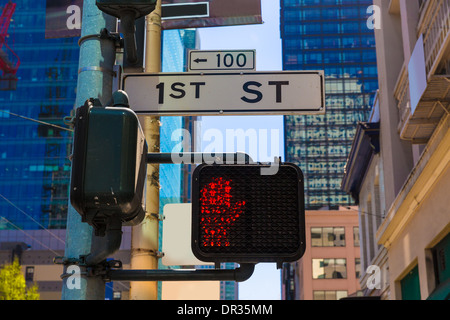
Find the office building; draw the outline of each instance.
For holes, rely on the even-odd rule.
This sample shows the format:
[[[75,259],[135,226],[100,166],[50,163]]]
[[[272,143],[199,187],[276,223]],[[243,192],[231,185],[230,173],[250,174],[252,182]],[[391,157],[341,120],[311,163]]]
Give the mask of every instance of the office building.
[[[346,0],[324,1],[300,0],[281,0],[281,26],[283,70],[324,70],[326,79],[326,115],[286,116],[284,121],[285,131],[285,160],[299,165],[305,176],[305,191],[306,209],[315,210],[326,207],[331,208],[352,205],[353,201],[350,196],[341,190],[340,186],[348,153],[354,136],[356,123],[368,119],[374,94],[378,87],[375,45],[373,29],[368,24],[368,7],[372,5],[372,0]]]
[[[294,264],[286,264],[282,272],[282,300],[337,300],[351,296],[360,295],[359,279],[360,275],[360,260],[358,212],[355,208],[340,208],[340,210],[322,210],[306,211],[306,250],[304,256]]]
[[[380,89],[374,103],[372,116],[358,126],[342,184],[342,188],[356,199],[360,204],[362,277],[361,286],[366,296],[378,296],[383,299],[398,300],[421,300],[429,299],[448,300],[450,296],[450,274],[448,264],[450,253],[450,200],[448,196],[450,172],[450,2],[446,0],[375,0],[374,4],[379,8],[379,27],[375,32]]]
[[[0,214],[1,218],[0,229],[10,228],[29,229],[59,229],[65,227],[71,164],[68,158],[72,137],[71,132],[60,128],[69,128],[63,121],[64,117],[69,116],[75,102],[78,69],[79,47],[75,38],[53,39],[44,39],[43,29],[35,26],[45,25],[45,2],[27,1],[20,1],[16,7],[7,31],[6,44],[1,47],[2,59],[19,62],[14,86],[9,86],[5,78],[5,70],[2,70],[2,89],[0,93],[0,134]],[[22,118],[16,115],[56,125],[51,126]],[[5,8],[9,1],[2,1],[1,6]]]
[[[41,299],[60,298],[62,266],[53,265],[53,258],[64,254],[65,232],[71,164],[68,158],[72,147],[72,133],[64,122],[64,117],[70,116],[75,104],[78,71],[79,47],[76,38],[45,39],[44,33],[46,11],[45,2],[31,1],[26,0],[11,2],[4,0],[0,2],[5,19],[0,20],[7,28],[8,36],[2,39],[1,58],[6,64],[17,61],[14,85],[5,81],[6,70],[2,69],[0,101],[0,150],[0,264],[11,261],[13,252],[20,257],[27,281],[38,281]],[[12,16],[5,15],[11,5],[15,6]]]
[[[68,158],[72,149],[72,133],[63,118],[70,116],[75,105],[79,57],[78,38],[45,39],[46,1],[14,1],[15,6],[12,17],[0,20],[6,27],[8,36],[1,39],[0,58],[3,68],[0,73],[0,264],[10,262],[14,255],[20,256],[26,280],[38,283],[41,299],[60,299],[62,286],[61,277],[63,266],[53,264],[53,257],[64,255],[66,218],[68,202],[71,164]],[[197,45],[195,30],[174,30],[163,34],[163,68],[167,71],[184,71],[186,50]],[[169,165],[161,167],[160,178],[160,205],[181,200],[186,175],[178,165]],[[162,118],[161,136],[162,152],[172,147],[172,131],[185,125],[184,118]],[[121,260],[125,268],[129,267],[131,239],[131,227],[124,227],[121,249],[113,258]],[[108,298],[112,298],[114,289],[116,298],[127,299],[130,285],[124,281],[107,285]],[[12,1],[1,0],[0,5],[7,12]]]

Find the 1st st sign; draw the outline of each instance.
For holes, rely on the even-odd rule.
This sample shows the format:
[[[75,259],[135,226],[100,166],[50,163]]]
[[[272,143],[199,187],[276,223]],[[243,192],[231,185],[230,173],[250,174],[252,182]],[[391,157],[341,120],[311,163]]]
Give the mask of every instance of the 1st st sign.
[[[233,72],[195,73],[148,73],[124,74],[122,88],[128,94],[130,106],[137,114],[187,116],[214,115],[282,115],[321,114],[325,113],[324,71],[282,71],[280,72]]]

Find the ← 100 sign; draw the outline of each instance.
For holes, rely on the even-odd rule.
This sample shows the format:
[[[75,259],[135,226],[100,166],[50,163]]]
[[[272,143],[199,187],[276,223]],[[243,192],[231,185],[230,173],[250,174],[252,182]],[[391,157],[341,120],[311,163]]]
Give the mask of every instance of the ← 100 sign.
[[[193,71],[202,72],[209,71],[207,72],[216,71],[255,71],[256,67],[256,54],[255,50],[224,50],[220,51],[200,50],[191,50],[189,53],[189,58],[188,71]]]
[[[138,114],[169,115],[182,115],[186,116],[203,115],[280,115],[321,114],[325,113],[324,71],[283,71],[281,72],[238,72],[190,73],[147,73],[125,74],[123,78],[122,89],[128,94],[130,107]]]

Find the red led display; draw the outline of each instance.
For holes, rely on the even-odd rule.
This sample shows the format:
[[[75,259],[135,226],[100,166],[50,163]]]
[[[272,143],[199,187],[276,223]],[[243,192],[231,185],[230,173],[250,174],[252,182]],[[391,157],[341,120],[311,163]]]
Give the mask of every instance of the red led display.
[[[207,247],[230,247],[229,233],[235,223],[245,212],[245,201],[233,201],[232,180],[227,180],[219,177],[213,178],[211,182],[203,187],[200,191],[199,197],[200,203],[200,237],[201,241],[200,246]]]
[[[305,251],[304,195],[303,176],[299,167],[294,164],[280,164],[277,174],[271,175],[261,175],[261,169],[268,166],[261,164],[242,165],[238,164],[201,164],[193,171],[192,186],[192,231],[191,246],[193,254],[201,261],[219,263],[227,262],[244,263],[275,262],[279,265],[284,262],[290,262],[299,260]]]

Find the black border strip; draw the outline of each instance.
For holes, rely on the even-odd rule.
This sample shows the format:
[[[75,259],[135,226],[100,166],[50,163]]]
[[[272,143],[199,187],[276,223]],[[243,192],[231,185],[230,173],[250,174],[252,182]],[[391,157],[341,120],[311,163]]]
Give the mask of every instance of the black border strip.
[[[196,3],[182,3],[162,4],[161,6],[162,10],[162,14],[161,18],[165,20],[176,19],[197,18],[201,18],[210,17],[210,9],[209,2],[200,2]]]

